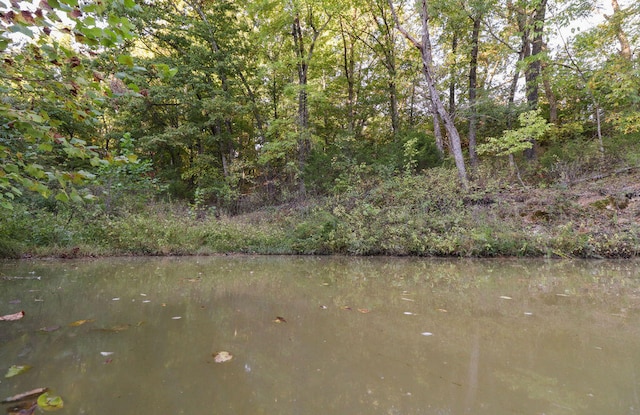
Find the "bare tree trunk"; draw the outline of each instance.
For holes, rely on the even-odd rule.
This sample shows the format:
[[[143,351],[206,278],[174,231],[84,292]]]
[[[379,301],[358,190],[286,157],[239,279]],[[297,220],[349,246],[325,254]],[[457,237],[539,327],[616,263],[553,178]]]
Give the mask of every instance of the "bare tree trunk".
[[[460,136],[458,131],[454,124],[452,119],[443,104],[438,94],[432,68],[432,48],[430,40],[428,21],[429,17],[427,6],[427,0],[421,0],[422,39],[420,43],[400,24],[391,0],[389,2],[398,29],[416,48],[420,50],[422,59],[422,71],[426,81],[431,99],[434,105],[434,109],[444,124],[445,129],[449,137],[451,148],[457,169],[460,182],[464,189],[468,189],[469,185],[461,144]]]
[[[541,60],[540,55],[543,49],[543,29],[545,20],[547,0],[541,0],[535,10],[533,20],[531,24],[532,28],[531,53],[532,60],[527,67],[525,74],[526,86],[526,96],[528,105],[531,110],[537,109],[539,98],[539,90],[538,79],[541,73]],[[524,150],[525,157],[529,160],[535,159],[535,152],[536,145],[535,140],[529,140],[533,143],[530,149]]]
[[[294,39],[295,52],[298,61],[297,66],[299,88],[298,97],[298,113],[297,122],[299,130],[298,147],[298,170],[299,172],[298,183],[300,195],[304,197],[306,194],[306,188],[303,177],[302,177],[311,148],[311,139],[309,129],[308,94],[307,88],[308,80],[308,67],[318,38],[321,32],[324,28],[330,22],[330,17],[319,30],[314,26],[313,22],[308,22],[312,32],[312,38],[308,48],[305,50],[304,37],[299,14],[296,14],[293,19],[292,28],[292,35]]]
[[[468,135],[469,143],[469,153],[472,170],[475,172],[478,166],[478,157],[476,149],[477,119],[477,108],[476,104],[477,92],[477,72],[479,48],[479,37],[481,18],[479,15],[472,18],[473,22],[471,60],[470,58],[469,73],[469,105],[470,109],[469,124],[469,131]]]
[[[456,91],[456,67],[457,55],[456,57],[457,52],[458,40],[457,36],[454,32],[452,42],[452,52],[454,60],[453,64],[450,69],[449,97],[449,113],[451,117],[455,118],[456,108],[456,99],[455,95]]]
[[[438,114],[434,109],[435,105],[430,98],[429,109],[432,114],[432,118],[436,147],[439,153],[440,157],[444,157],[445,153],[444,138],[442,133],[442,129],[440,121]]]
[[[623,58],[627,60],[631,60],[632,54],[630,44],[628,38],[626,34],[622,28],[622,17],[620,8],[618,0],[611,0],[612,7],[613,11],[613,15],[610,19],[613,27],[621,47],[620,54]]]
[[[550,123],[556,124],[558,120],[558,105],[556,97],[553,91],[549,77],[546,72],[547,66],[544,62],[542,68],[542,77],[545,94],[546,98],[549,103],[549,108],[550,112],[549,119]]]
[[[353,41],[348,45],[347,39],[349,36],[344,29],[342,19],[340,22],[340,26],[343,48],[343,68],[347,84],[347,101],[346,103],[347,107],[348,129],[350,134],[353,135],[355,130],[355,82],[354,78],[355,64],[353,45]]]

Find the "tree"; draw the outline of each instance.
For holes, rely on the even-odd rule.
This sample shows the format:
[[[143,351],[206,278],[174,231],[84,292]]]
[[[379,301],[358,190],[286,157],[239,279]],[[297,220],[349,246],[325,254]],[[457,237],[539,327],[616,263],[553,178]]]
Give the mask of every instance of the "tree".
[[[21,195],[24,189],[35,191],[46,198],[53,194],[60,201],[81,201],[84,197],[91,198],[90,194],[81,195],[76,187],[94,177],[90,170],[107,162],[109,155],[99,154],[95,145],[99,141],[95,129],[99,122],[101,104],[105,97],[113,94],[103,75],[92,67],[92,59],[98,51],[113,47],[132,37],[130,22],[117,15],[118,8],[135,8],[133,0],[115,0],[111,1],[68,2],[43,1],[33,10],[19,2],[14,2],[2,12],[0,24],[0,49],[3,54],[3,64],[0,68],[0,89],[5,97],[0,105],[0,207],[11,210],[15,198]]]
[[[400,23],[398,17],[391,0],[388,1],[398,29],[420,52],[422,61],[422,71],[426,81],[432,103],[434,112],[443,122],[448,135],[460,182],[465,189],[469,187],[465,164],[461,146],[461,142],[459,133],[450,115],[445,108],[439,96],[434,76],[433,65],[432,48],[429,31],[429,14],[426,0],[421,0],[421,24],[422,28],[421,41],[417,41]]]

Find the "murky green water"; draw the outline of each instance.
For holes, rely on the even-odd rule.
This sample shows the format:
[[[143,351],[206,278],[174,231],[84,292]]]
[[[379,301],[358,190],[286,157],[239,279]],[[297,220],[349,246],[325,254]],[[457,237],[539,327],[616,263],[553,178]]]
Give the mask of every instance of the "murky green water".
[[[427,414],[640,414],[640,274],[637,262],[482,261],[375,258],[371,259],[294,257],[209,257],[0,263],[0,316],[24,310],[27,315],[19,321],[0,321],[0,399],[39,387],[48,387],[65,400],[61,414]],[[10,365],[32,365],[32,370],[12,378],[3,378]],[[215,364],[214,355],[221,350],[233,354],[232,361]]]

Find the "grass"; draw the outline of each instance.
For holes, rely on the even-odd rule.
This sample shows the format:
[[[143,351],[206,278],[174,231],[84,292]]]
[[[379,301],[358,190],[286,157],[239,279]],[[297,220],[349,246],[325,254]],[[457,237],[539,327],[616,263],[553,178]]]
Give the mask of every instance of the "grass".
[[[245,215],[233,216],[195,215],[188,206],[155,202],[142,211],[124,212],[109,217],[94,206],[59,207],[55,209],[30,209],[18,203],[11,215],[2,219],[0,231],[0,257],[46,256],[65,257],[123,255],[203,255],[223,253],[385,255],[454,256],[471,257],[522,256],[613,258],[637,256],[640,249],[640,230],[634,218],[640,214],[640,203],[633,200],[624,208],[611,210],[581,201],[587,196],[610,193],[627,183],[640,183],[637,177],[622,178],[620,183],[606,183],[587,189],[521,188],[498,182],[485,181],[481,189],[463,191],[456,183],[454,171],[437,167],[421,175],[403,175],[353,186],[343,193],[303,203],[261,209]]]

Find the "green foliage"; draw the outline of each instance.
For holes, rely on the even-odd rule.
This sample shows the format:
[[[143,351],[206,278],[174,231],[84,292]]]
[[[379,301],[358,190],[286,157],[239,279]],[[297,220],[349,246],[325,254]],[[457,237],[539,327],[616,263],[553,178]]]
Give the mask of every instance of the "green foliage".
[[[23,189],[36,192],[45,198],[54,193],[57,200],[80,202],[85,196],[76,187],[93,178],[90,168],[102,165],[104,161],[88,138],[93,135],[100,112],[99,107],[107,91],[102,75],[92,69],[87,61],[88,52],[93,48],[111,47],[132,37],[129,22],[108,11],[109,2],[75,4],[44,2],[34,11],[24,8],[20,2],[12,2],[0,23],[0,44],[5,59],[0,69],[0,89],[4,97],[0,106],[0,210],[13,208],[13,201],[22,194]],[[64,27],[58,13],[64,13],[74,28]]]
[[[528,149],[532,148],[532,142],[538,140],[544,136],[551,126],[541,115],[539,110],[523,112],[518,118],[520,124],[520,128],[513,130],[507,130],[503,132],[502,136],[498,138],[492,137],[487,138],[487,142],[478,146],[478,154],[494,154],[500,156],[504,156],[512,154],[516,154]]]

